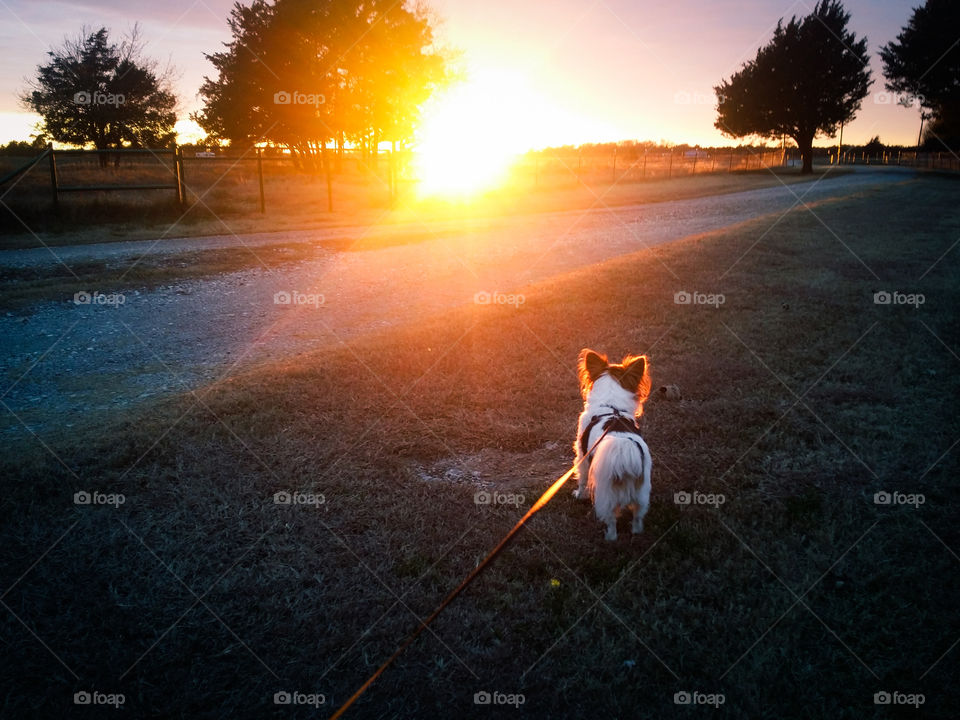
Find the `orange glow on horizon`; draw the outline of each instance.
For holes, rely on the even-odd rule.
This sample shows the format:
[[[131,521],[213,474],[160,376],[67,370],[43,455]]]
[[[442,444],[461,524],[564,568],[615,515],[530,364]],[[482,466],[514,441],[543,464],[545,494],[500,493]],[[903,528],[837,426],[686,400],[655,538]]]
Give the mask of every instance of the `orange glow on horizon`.
[[[418,194],[422,197],[466,197],[504,184],[511,166],[518,157],[531,149],[549,146],[551,138],[575,137],[584,133],[584,121],[541,92],[523,75],[516,70],[485,69],[469,73],[468,79],[431,99],[424,108],[423,123],[417,133],[415,170],[418,181]]]

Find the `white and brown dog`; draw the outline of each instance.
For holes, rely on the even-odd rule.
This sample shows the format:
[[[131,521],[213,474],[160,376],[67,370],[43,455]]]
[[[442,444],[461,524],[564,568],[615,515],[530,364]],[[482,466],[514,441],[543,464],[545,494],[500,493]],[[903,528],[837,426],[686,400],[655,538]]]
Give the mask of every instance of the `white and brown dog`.
[[[649,363],[645,356],[626,356],[620,364],[610,364],[606,357],[588,349],[580,352],[578,366],[584,409],[579,418],[577,440],[575,444],[578,485],[573,496],[584,500],[588,491],[598,519],[606,525],[606,540],[617,540],[616,517],[620,508],[629,507],[633,513],[632,532],[636,534],[643,531],[643,519],[648,510],[651,487],[651,458],[649,450],[641,436],[637,422],[650,391]]]

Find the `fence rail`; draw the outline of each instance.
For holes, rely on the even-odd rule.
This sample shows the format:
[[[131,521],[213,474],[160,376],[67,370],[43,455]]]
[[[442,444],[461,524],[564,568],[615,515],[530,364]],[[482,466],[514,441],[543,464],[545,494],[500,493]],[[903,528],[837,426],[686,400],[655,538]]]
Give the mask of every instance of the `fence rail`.
[[[38,199],[41,208],[49,201],[57,208],[62,197],[93,193],[138,192],[143,195],[130,205],[149,204],[151,193],[175,192],[177,203],[184,209],[212,210],[208,205],[211,190],[216,189],[217,208],[242,211],[237,205],[256,204],[263,215],[271,188],[265,187],[265,164],[278,207],[289,207],[293,197],[302,197],[311,208],[317,199],[333,211],[333,179],[342,187],[341,206],[362,207],[366,197],[393,203],[400,193],[417,185],[417,161],[413,150],[385,151],[369,157],[355,150],[331,151],[313,167],[277,150],[256,148],[229,155],[185,152],[183,147],[156,149],[132,148],[89,150],[48,148],[0,178],[0,192],[7,196],[16,185],[18,196]],[[764,170],[800,165],[797,149],[732,148],[719,150],[650,148],[629,145],[615,147],[531,152],[519,159],[510,172],[507,186],[522,192],[525,187],[543,191],[580,186],[635,183],[699,175]],[[835,149],[814,151],[817,165],[897,165],[925,169],[960,170],[960,160],[951,154],[890,151],[872,154],[846,149],[838,155]],[[49,163],[49,179],[34,171],[24,183],[25,176],[45,160]],[[325,199],[322,189],[311,190],[315,183],[326,185]]]
[[[181,206],[187,202],[183,182],[183,154],[181,148],[153,149],[125,148],[111,149],[77,149],[55,150],[51,142],[44,154],[48,156],[51,182],[51,198],[55,209],[59,206],[59,197],[61,193],[81,192],[111,192],[134,191],[171,190],[176,192],[178,201]],[[96,156],[100,160],[101,166],[105,166],[109,156],[132,155],[149,155],[159,159],[166,155],[170,156],[173,162],[172,173],[172,182],[163,183],[71,185],[61,185],[56,160],[58,154],[62,157],[81,156]]]
[[[830,163],[842,165],[890,165],[938,170],[960,170],[960,157],[950,152],[942,153],[907,151],[900,150],[875,153],[868,153],[864,151],[849,150],[838,153],[834,151],[830,153]]]

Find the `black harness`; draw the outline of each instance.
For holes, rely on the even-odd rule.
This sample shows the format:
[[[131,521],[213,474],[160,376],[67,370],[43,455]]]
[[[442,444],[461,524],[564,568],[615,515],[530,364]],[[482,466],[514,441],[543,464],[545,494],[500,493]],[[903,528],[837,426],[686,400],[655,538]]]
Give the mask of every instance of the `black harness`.
[[[610,413],[603,413],[593,416],[578,440],[579,444],[581,457],[587,457],[588,462],[592,461],[593,452],[587,456],[590,435],[592,431],[599,423],[603,422],[602,430],[606,433],[611,432],[627,433],[636,436],[630,439],[642,440],[640,429],[636,419],[623,414],[615,408],[610,408],[614,411]],[[639,444],[644,465],[646,460],[642,445]]]

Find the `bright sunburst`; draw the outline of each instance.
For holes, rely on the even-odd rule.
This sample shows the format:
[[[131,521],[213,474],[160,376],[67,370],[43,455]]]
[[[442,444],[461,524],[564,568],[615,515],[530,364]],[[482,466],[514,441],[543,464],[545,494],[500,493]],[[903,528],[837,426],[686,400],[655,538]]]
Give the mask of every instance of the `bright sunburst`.
[[[422,196],[464,196],[498,185],[504,180],[511,163],[516,156],[531,147],[531,135],[537,119],[542,113],[542,104],[520,76],[511,73],[487,71],[471,74],[470,78],[433,101],[425,110],[425,121],[419,133],[416,162],[419,191]]]

